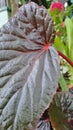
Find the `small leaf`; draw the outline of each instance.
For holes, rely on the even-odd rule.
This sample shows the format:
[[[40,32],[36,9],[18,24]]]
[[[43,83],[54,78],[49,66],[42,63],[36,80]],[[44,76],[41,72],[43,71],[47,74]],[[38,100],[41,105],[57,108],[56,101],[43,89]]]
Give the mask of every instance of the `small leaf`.
[[[68,46],[68,49],[69,57],[72,61],[73,59],[73,23],[72,19],[68,18],[66,18],[65,22],[67,33],[67,37],[68,43],[67,41],[68,45],[67,43]]]
[[[56,129],[57,130],[73,130],[73,95],[68,92],[59,92],[61,93],[57,93],[54,98],[53,101],[50,106],[49,113],[50,118],[53,125]]]
[[[67,91],[68,89],[66,82],[62,74],[60,72],[60,75],[59,82],[62,89],[62,91]]]
[[[66,56],[66,44],[65,46],[63,42],[62,44],[60,37],[59,39],[59,36],[56,36],[55,38],[55,42],[54,46],[57,50],[63,52]]]

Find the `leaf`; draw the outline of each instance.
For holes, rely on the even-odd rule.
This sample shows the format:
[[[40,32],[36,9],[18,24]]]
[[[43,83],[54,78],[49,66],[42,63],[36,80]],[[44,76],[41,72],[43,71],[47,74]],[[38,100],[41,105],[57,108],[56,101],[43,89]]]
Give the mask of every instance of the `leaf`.
[[[43,114],[39,121],[38,122],[36,128],[36,130],[53,130],[49,117],[48,113],[48,109],[46,109]]]
[[[67,38],[68,42],[67,46],[68,44],[69,57],[72,61],[73,60],[73,56],[70,54],[73,54],[73,50],[72,52],[73,48],[73,24],[72,19],[68,18],[66,18],[65,22],[67,33]]]
[[[60,38],[58,37],[60,36],[56,36],[55,38],[55,42],[54,46],[57,50],[63,52],[66,56],[66,45],[65,47],[64,43],[62,43]]]
[[[50,124],[49,120],[40,120],[37,126],[36,130],[53,130]]]
[[[53,97],[53,96],[57,89],[58,80],[59,74],[59,70],[58,55],[54,47],[50,46],[53,43],[55,34],[54,33],[53,23],[51,18],[48,14],[46,9],[44,7],[40,7],[34,3],[29,3],[29,4],[22,6],[15,15],[14,17],[13,17],[1,28],[0,33],[0,130],[27,130],[34,129],[35,126],[40,117],[44,111],[49,105]]]
[[[51,104],[49,111],[49,115],[52,123],[53,125],[56,129],[57,130],[73,130],[73,95],[68,92],[59,92],[61,93],[57,93],[54,98],[52,103]]]
[[[67,91],[68,89],[66,82],[63,76],[64,75],[60,73],[60,77],[59,82],[62,89],[62,91]]]

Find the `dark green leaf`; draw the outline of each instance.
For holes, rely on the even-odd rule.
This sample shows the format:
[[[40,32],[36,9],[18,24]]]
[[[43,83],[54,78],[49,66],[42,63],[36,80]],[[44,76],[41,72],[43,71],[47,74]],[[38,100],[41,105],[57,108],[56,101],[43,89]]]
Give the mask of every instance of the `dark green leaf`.
[[[63,92],[61,93],[57,93],[54,98],[52,103],[51,104],[49,111],[50,118],[53,125],[56,129],[57,130],[73,130],[73,95],[68,92]]]

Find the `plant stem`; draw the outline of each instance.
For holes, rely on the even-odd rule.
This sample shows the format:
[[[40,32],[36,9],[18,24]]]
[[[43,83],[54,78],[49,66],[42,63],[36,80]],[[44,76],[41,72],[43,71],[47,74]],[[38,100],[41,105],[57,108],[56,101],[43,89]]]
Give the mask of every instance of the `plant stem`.
[[[73,62],[61,52],[59,51],[58,50],[58,54],[64,59],[73,67]]]

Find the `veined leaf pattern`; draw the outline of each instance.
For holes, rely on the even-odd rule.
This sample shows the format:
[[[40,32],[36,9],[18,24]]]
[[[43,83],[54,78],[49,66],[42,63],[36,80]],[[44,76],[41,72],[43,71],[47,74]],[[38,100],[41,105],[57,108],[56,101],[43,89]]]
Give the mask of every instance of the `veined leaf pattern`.
[[[50,118],[53,125],[56,129],[57,130],[73,130],[73,95],[71,93],[67,92],[60,92],[56,94],[53,100],[53,101],[50,106],[49,111]]]
[[[54,40],[55,34],[55,33],[52,20],[50,16],[48,15],[47,10],[43,7],[41,7],[36,4],[32,2],[30,3],[22,6],[14,16],[0,29],[0,130],[30,130],[35,129],[35,126],[38,120],[44,111],[49,105],[53,97],[53,96],[57,89],[58,80],[59,74],[59,70],[58,55],[55,49],[51,46]]]

